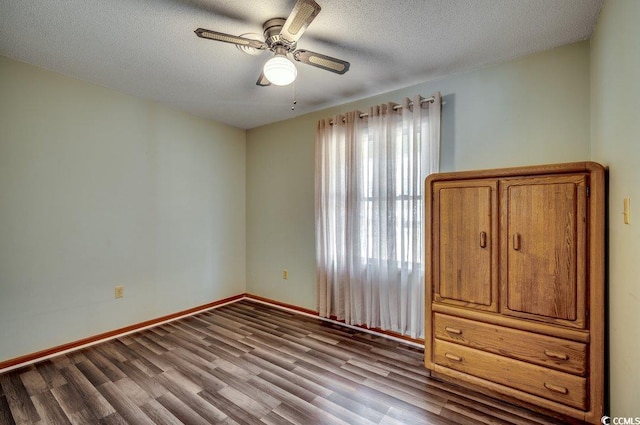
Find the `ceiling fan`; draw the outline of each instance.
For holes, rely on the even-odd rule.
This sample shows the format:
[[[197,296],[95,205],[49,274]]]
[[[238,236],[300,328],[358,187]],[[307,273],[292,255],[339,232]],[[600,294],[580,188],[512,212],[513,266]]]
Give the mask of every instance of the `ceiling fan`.
[[[286,55],[291,55],[295,61],[339,74],[343,74],[347,72],[350,66],[349,62],[321,54],[301,49],[296,50],[297,42],[309,25],[319,13],[322,8],[313,0],[298,0],[288,18],[273,18],[266,21],[263,26],[264,41],[250,35],[236,36],[201,28],[195,30],[196,35],[201,38],[219,41],[234,44],[241,50],[250,54],[254,54],[269,50],[275,53],[265,64],[263,70],[256,83],[259,86],[279,85],[283,86],[292,83],[298,74],[295,66]]]

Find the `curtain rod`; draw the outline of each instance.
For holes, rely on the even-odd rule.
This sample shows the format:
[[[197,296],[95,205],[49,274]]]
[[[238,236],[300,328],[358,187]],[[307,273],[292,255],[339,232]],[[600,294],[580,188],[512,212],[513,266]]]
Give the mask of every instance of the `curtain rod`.
[[[435,99],[432,95],[431,97],[430,97],[420,100],[420,105],[421,105],[425,103],[432,103],[436,100]],[[392,110],[399,110],[403,108],[402,105],[395,105]],[[364,113],[359,115],[359,118],[364,118],[369,116],[369,114],[368,113]],[[409,101],[409,106],[413,105],[413,101]],[[333,120],[330,120],[329,124],[333,126]],[[345,119],[343,118],[342,122],[345,122]]]

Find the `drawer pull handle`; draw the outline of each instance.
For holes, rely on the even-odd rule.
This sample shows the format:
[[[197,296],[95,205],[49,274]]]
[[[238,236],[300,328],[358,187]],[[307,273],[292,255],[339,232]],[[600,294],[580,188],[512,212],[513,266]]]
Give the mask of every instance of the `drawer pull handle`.
[[[450,360],[458,362],[461,362],[462,360],[462,358],[453,354],[449,353],[445,353],[445,357]]]
[[[568,355],[563,353],[559,353],[547,350],[544,350],[544,354],[549,357],[552,358],[560,360],[568,360],[569,358],[569,356]]]
[[[544,387],[550,391],[562,394],[568,394],[569,390],[567,388],[558,386],[552,384],[544,383]]]
[[[486,232],[482,231],[481,233],[480,231],[480,246],[481,248],[485,248],[487,245],[487,236]]]
[[[462,334],[462,331],[460,329],[449,327],[445,327],[445,331],[449,333],[460,335]]]

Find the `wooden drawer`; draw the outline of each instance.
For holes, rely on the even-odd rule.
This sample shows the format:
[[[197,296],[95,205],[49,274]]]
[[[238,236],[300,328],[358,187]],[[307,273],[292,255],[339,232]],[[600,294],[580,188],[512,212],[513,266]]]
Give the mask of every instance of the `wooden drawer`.
[[[586,379],[573,375],[505,357],[444,341],[434,340],[434,363],[512,388],[513,388],[573,407],[584,410],[586,406]]]
[[[441,314],[434,313],[434,333],[436,338],[447,341],[453,342],[504,356],[510,357],[578,375],[585,376],[586,368],[587,345],[582,343],[479,322]]]

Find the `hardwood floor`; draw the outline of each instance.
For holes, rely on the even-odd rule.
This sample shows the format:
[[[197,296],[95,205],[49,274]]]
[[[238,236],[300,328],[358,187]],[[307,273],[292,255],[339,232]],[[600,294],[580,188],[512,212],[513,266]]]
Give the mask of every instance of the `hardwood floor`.
[[[557,424],[561,422],[431,378],[424,367],[422,350],[387,339],[249,301],[243,301],[123,337],[0,375],[0,424],[260,424],[467,424]]]

